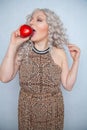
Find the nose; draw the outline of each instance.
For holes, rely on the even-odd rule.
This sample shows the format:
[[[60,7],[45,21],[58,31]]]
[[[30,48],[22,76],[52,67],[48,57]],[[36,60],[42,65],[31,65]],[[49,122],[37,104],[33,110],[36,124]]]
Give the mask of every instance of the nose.
[[[35,24],[35,20],[34,19],[30,20],[30,23],[29,23],[31,26]]]

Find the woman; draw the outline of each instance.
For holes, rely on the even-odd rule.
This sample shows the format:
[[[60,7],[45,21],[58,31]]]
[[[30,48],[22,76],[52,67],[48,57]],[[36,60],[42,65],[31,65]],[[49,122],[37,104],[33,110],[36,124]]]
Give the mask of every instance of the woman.
[[[20,33],[19,29],[13,32],[11,37],[9,46],[5,57],[0,67],[0,81],[4,82],[8,82],[13,79],[18,71],[19,71],[19,75],[20,85],[21,86],[19,98],[18,114],[19,126],[19,130],[63,130],[64,118],[64,111],[63,98],[61,90],[61,83],[65,89],[70,91],[73,87],[77,76],[78,67],[80,54],[80,49],[76,46],[72,44],[69,44],[65,34],[64,31],[61,20],[59,18],[55,13],[48,9],[36,9],[32,14],[28,16],[27,20],[27,24],[30,25],[33,29],[33,33],[31,37],[23,38],[20,37]],[[70,53],[73,61],[70,70],[69,68],[66,54],[64,50],[64,46],[65,44],[68,48]]]

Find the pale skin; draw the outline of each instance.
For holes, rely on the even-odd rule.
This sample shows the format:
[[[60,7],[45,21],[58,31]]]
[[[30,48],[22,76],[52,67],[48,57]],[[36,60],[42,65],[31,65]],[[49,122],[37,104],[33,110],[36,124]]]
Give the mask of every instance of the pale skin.
[[[80,49],[75,45],[74,44],[70,44],[67,46],[71,56],[72,60],[72,65],[70,69],[68,66],[68,62],[67,57],[65,53],[62,49],[57,49],[59,48],[53,47],[51,50],[51,55],[56,65],[60,66],[62,70],[61,76],[61,80],[64,88],[69,91],[72,90],[73,87],[76,80],[78,69],[80,53]],[[17,30],[12,33],[8,49],[6,54],[3,60],[1,65],[0,66],[0,81],[4,82],[8,82],[12,80],[15,76],[18,71],[21,64],[22,63],[18,64],[17,61],[17,49],[21,46],[19,45],[24,44],[29,38],[30,37],[25,38],[21,38],[20,36],[19,27]],[[34,13],[29,24],[35,31],[31,39],[34,43],[35,47],[39,50],[44,50],[48,48],[48,25],[46,21],[46,17],[44,13],[41,11],[36,11],[38,12]]]

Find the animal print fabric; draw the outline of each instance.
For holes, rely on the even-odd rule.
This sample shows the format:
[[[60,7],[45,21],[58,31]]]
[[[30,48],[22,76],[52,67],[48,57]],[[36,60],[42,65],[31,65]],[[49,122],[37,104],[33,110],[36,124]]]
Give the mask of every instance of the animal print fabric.
[[[28,43],[27,43],[24,48],[21,49],[19,55],[19,61],[17,62],[21,62],[19,73],[20,85],[21,86],[20,91],[19,97],[18,114],[18,122],[19,130],[63,130],[64,118],[64,111],[63,98],[60,86],[61,86],[61,71],[62,73],[61,67],[55,64],[51,56],[50,52],[48,52],[45,54],[39,54],[35,52],[32,50],[32,46]]]

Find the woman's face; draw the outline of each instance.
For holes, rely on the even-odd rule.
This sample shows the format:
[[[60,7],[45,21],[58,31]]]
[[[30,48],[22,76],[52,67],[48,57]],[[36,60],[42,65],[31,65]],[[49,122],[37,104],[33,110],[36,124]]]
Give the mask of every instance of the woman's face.
[[[46,15],[41,11],[36,11],[31,18],[29,24],[33,29],[33,31],[34,29],[33,34],[31,38],[31,42],[32,41],[36,43],[42,42],[43,43],[47,43],[48,39],[48,25],[46,21]]]

